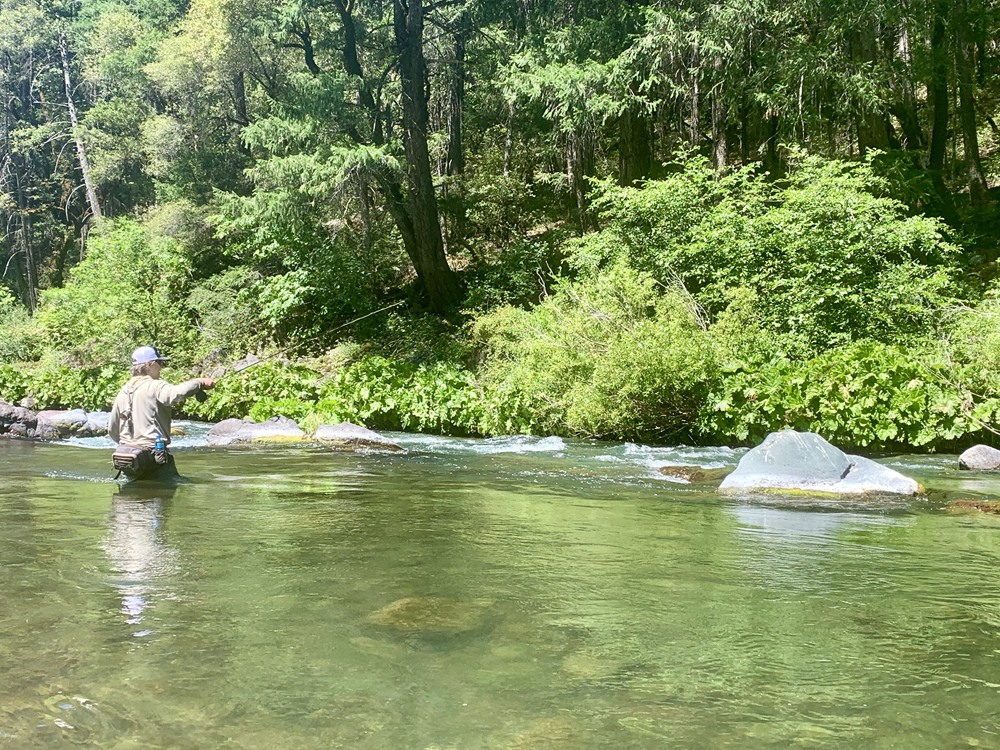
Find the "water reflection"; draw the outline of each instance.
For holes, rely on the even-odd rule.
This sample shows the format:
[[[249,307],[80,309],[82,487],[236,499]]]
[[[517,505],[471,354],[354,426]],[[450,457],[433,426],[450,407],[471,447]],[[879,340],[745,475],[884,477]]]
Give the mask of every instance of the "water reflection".
[[[111,563],[111,569],[120,576],[112,581],[121,599],[121,612],[127,624],[137,626],[142,623],[155,599],[168,596],[162,584],[175,574],[178,568],[178,552],[164,541],[163,530],[164,520],[176,488],[124,485],[112,497],[108,531],[103,547]],[[135,631],[133,635],[140,638],[154,632],[146,628]]]
[[[822,512],[784,509],[765,506],[737,505],[731,508],[744,529],[759,535],[764,535],[787,542],[811,545],[837,540],[839,532],[867,526],[886,526],[900,523],[899,519],[881,515],[838,512]]]

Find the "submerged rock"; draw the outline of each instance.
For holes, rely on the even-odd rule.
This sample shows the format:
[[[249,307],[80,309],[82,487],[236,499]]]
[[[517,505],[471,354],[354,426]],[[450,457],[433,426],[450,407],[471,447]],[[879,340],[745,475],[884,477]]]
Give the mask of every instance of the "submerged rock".
[[[499,746],[506,750],[576,750],[587,745],[593,739],[586,726],[569,716],[554,716],[535,719],[508,742]]]
[[[968,470],[991,471],[1000,469],[1000,450],[986,445],[976,445],[963,452],[959,457],[959,469]]]
[[[722,479],[730,473],[730,469],[726,468],[709,468],[694,466],[669,465],[659,467],[659,473],[663,475],[683,482],[690,483],[712,482]]]
[[[392,629],[400,632],[430,635],[459,635],[480,630],[485,627],[492,602],[485,600],[460,600],[431,596],[429,597],[406,597],[395,601],[370,615],[367,619],[369,623]]]
[[[335,425],[321,425],[313,434],[314,439],[339,449],[354,450],[361,448],[399,452],[404,450],[400,445],[369,429],[347,422],[343,422]]]
[[[993,500],[960,499],[949,504],[948,510],[954,512],[980,512],[995,515],[1000,515],[1000,501]]]
[[[818,435],[787,430],[770,434],[762,443],[745,454],[734,472],[728,475],[721,483],[720,490],[738,491],[745,490],[782,490],[820,492],[834,494],[866,494],[879,493],[912,495],[920,491],[917,482],[891,469],[866,458],[846,454]]]
[[[284,416],[277,416],[261,423],[257,423],[250,420],[232,419],[223,420],[212,427],[207,436],[207,442],[211,445],[227,445],[235,443],[286,442],[299,442],[305,440],[306,435],[294,421]]]

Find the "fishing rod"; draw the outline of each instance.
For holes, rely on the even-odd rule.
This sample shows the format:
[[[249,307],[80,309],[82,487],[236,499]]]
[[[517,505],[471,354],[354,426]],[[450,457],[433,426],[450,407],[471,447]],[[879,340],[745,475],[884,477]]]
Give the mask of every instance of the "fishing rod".
[[[216,384],[222,380],[231,376],[242,373],[254,366],[274,359],[302,346],[334,333],[360,321],[404,304],[406,300],[402,300],[353,319],[335,328],[323,331],[311,337],[297,342],[287,347],[257,359],[238,369],[232,369],[213,379]],[[202,391],[198,391],[195,395],[196,400],[203,401],[208,396]]]

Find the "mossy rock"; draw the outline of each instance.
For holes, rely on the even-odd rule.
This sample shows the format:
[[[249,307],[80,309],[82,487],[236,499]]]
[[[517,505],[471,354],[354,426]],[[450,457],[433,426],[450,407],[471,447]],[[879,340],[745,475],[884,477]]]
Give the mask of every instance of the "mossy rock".
[[[665,476],[688,483],[696,483],[720,481],[730,473],[732,469],[724,468],[708,468],[696,466],[679,466],[669,465],[659,467],[659,473]]]
[[[426,597],[405,597],[395,601],[368,616],[367,621],[371,624],[387,628],[402,633],[447,636],[455,636],[479,631],[487,627],[492,601],[482,599],[464,600],[430,596]]]
[[[250,420],[228,419],[218,423],[212,427],[207,437],[207,442],[211,445],[225,445],[245,443],[300,443],[306,441],[306,435],[294,421],[282,416],[276,416],[262,423],[256,423]]]
[[[1000,515],[1000,501],[996,500],[960,499],[949,504],[948,510],[954,512],[980,512],[995,515]]]
[[[342,422],[335,425],[320,425],[313,434],[314,439],[338,450],[372,450],[394,452],[400,452],[404,450],[401,446],[377,433],[366,428],[347,422]]]
[[[574,750],[587,744],[590,734],[582,724],[571,716],[539,717],[513,737],[509,743],[502,746],[510,750]]]

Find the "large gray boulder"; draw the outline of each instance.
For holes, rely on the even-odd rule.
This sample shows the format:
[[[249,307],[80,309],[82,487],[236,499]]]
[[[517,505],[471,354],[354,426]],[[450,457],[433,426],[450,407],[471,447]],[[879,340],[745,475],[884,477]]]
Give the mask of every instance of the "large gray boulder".
[[[30,433],[35,431],[37,424],[37,415],[34,411],[21,407],[12,405],[6,402],[0,402],[0,435],[9,435],[15,437],[28,437]]]
[[[721,482],[720,491],[765,491],[784,490],[849,495],[881,493],[906,495],[916,494],[919,490],[917,482],[891,469],[866,458],[845,454],[818,435],[787,430],[770,434],[762,443],[745,454],[734,471]]]
[[[62,438],[71,437],[90,437],[108,434],[109,412],[93,412],[89,413],[82,409],[70,410],[45,410],[37,413],[38,431],[50,433],[44,437],[54,436]]]
[[[38,412],[37,416],[39,420],[43,420],[55,425],[59,428],[74,432],[82,428],[86,425],[88,417],[86,412],[82,409],[74,409],[70,410],[45,410]]]
[[[211,428],[207,437],[208,445],[224,445],[246,443],[269,443],[302,442],[306,437],[304,431],[292,420],[282,416],[277,416],[259,424],[250,420],[228,419],[218,423]]]
[[[369,429],[347,422],[343,422],[335,425],[322,425],[313,433],[313,439],[338,449],[347,450],[365,449],[398,452],[404,450],[400,445]]]
[[[960,469],[967,470],[990,471],[1000,469],[1000,451],[992,447],[984,445],[976,445],[963,452],[959,457],[959,465]]]
[[[98,411],[100,412],[89,412],[87,415],[87,421],[83,430],[92,435],[99,435],[106,434],[109,429],[110,412]]]
[[[14,406],[5,402],[0,402],[0,434],[15,437],[50,440],[55,440],[70,437],[90,437],[104,435],[108,433],[109,412],[96,412],[88,413],[82,409],[64,410],[48,410],[37,412],[25,407]]]

